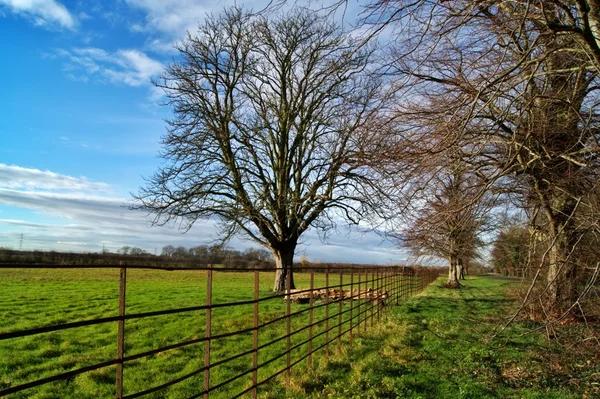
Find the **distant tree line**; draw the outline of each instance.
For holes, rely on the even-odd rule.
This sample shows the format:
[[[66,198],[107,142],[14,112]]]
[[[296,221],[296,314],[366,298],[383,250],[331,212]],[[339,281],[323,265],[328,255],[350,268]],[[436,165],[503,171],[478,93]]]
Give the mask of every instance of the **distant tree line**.
[[[132,246],[123,246],[115,253],[104,250],[100,253],[69,253],[53,251],[22,251],[0,248],[0,263],[74,265],[118,265],[122,261],[126,261],[127,265],[171,267],[204,267],[209,264],[221,267],[245,269],[254,268],[274,268],[274,262],[270,252],[262,249],[251,248],[241,251],[227,247],[202,245],[188,249],[182,246],[167,245],[163,249],[161,255],[156,256],[138,247]]]
[[[173,259],[186,259],[193,260],[199,263],[206,264],[220,265],[230,268],[241,268],[241,269],[258,267],[262,268],[269,267],[274,267],[274,262],[272,254],[268,250],[257,248],[248,248],[242,251],[237,250],[229,247],[217,245],[200,245],[189,249],[183,246],[178,246],[168,245],[163,248],[160,256]]]

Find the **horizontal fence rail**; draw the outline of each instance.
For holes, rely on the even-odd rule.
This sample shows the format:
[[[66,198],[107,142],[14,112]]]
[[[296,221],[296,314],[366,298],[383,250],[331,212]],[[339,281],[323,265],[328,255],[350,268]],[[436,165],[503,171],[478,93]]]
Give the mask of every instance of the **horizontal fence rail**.
[[[110,282],[110,278],[115,277],[115,297],[97,302],[101,308],[117,301],[113,314],[81,320],[58,321],[25,328],[0,325],[0,354],[14,347],[11,342],[21,339],[45,340],[62,349],[67,339],[59,334],[72,333],[71,342],[78,342],[77,331],[86,328],[104,328],[116,342],[114,356],[92,364],[79,363],[59,350],[50,351],[54,358],[70,360],[53,374],[25,381],[16,374],[0,380],[0,396],[30,397],[31,391],[46,385],[61,384],[56,390],[65,389],[71,393],[82,375],[90,375],[92,387],[110,383],[112,388],[99,395],[121,399],[142,397],[156,393],[161,397],[224,397],[228,398],[249,397],[256,398],[260,388],[281,377],[287,391],[291,385],[291,369],[300,365],[308,370],[313,369],[315,352],[321,351],[326,362],[334,351],[340,351],[344,342],[351,346],[355,337],[380,321],[389,304],[397,304],[421,291],[438,277],[437,270],[397,266],[357,267],[352,266],[296,269],[294,275],[297,288],[293,290],[289,279],[284,293],[270,293],[274,269],[241,270],[214,267],[170,269],[157,267],[125,266],[0,265],[0,273],[18,273],[28,269],[44,269],[51,272],[49,279],[60,277],[68,282],[75,273],[82,283],[78,289],[86,293],[86,279]],[[188,290],[196,305],[179,307],[169,301],[168,292],[159,291],[157,298],[146,305],[135,303],[135,296],[167,280],[170,273],[186,273],[173,286],[175,291]],[[182,336],[178,340],[167,335],[162,341],[143,348],[138,341],[178,325],[172,336]],[[132,380],[145,380],[136,384],[144,389],[128,387],[128,376],[146,364],[152,371],[133,375]],[[0,313],[10,314],[6,302],[0,302]],[[28,358],[27,353],[12,352],[14,358]],[[152,310],[147,307],[160,305],[161,309]],[[28,284],[24,277],[18,284]],[[170,391],[184,384],[180,391]],[[87,305],[74,303],[72,307]],[[0,360],[0,371],[5,367]],[[152,322],[143,325],[144,319]]]

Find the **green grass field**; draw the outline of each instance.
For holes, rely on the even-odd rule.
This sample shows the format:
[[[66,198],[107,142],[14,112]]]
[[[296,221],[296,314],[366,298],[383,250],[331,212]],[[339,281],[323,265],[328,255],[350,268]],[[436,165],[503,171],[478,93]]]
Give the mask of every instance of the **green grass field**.
[[[0,333],[118,315],[119,273],[118,269],[0,269],[3,294],[0,298]],[[107,323],[0,341],[0,390],[31,381],[113,359],[116,355],[117,323]],[[206,296],[206,271],[163,271],[130,269],[127,276],[126,314],[205,305]],[[130,355],[205,336],[205,311],[190,311],[182,313],[127,320],[125,330],[125,354]],[[204,364],[204,343],[198,343],[126,363],[124,370],[124,394],[132,394],[162,384],[202,368]],[[14,394],[14,398],[114,398],[115,386],[115,366],[81,374],[69,380],[51,383]],[[253,273],[233,273],[215,272],[213,279],[213,304],[253,299]],[[212,335],[253,327],[253,304],[229,308],[216,308],[212,314]],[[212,363],[252,349],[252,332],[213,341],[211,349]],[[152,398],[179,398],[192,396],[203,390],[203,373],[195,376],[164,390],[145,396]],[[252,355],[247,355],[211,370],[211,387],[252,367]],[[260,324],[284,315],[286,304],[279,298],[260,303]],[[251,373],[210,395],[216,398],[227,398],[251,386]],[[259,331],[259,346],[285,335],[285,321],[281,321]],[[259,351],[259,365],[285,352],[285,340]],[[273,273],[260,273],[260,297],[272,296]],[[259,382],[284,367],[286,363],[284,357],[259,370]],[[292,319],[292,332],[307,325],[307,312]],[[296,274],[296,285],[301,288],[309,288],[309,274]],[[308,329],[292,337],[292,346],[307,339]],[[307,344],[292,352],[292,362],[306,353]],[[314,321],[325,318],[324,307],[314,311]],[[272,391],[281,384],[282,378],[273,381],[263,391]],[[324,274],[315,274],[315,286],[324,286]],[[330,304],[330,316],[339,312],[339,303]],[[326,339],[324,335],[313,341],[313,348],[323,344]],[[322,323],[314,328],[313,335],[323,332],[326,326]],[[292,312],[304,309],[309,305],[291,304]],[[339,282],[339,275],[331,275],[331,285]],[[356,300],[353,305],[355,317],[359,304]],[[346,311],[351,305],[346,301],[341,308]],[[338,320],[336,315],[330,322],[333,326]],[[350,317],[347,312],[343,316],[344,322]],[[305,369],[305,362],[298,367]]]
[[[419,295],[394,308],[385,321],[359,339],[352,349],[332,359],[327,366],[323,364],[313,373],[296,376],[293,392],[287,395],[281,390],[265,396],[269,398],[445,398],[449,399],[466,398],[537,398],[541,399],[600,398],[600,355],[597,342],[590,340],[582,342],[580,334],[574,334],[582,325],[564,326],[560,333],[566,338],[571,335],[579,337],[568,345],[560,345],[547,339],[541,332],[533,332],[539,325],[532,322],[517,321],[494,339],[489,339],[516,304],[514,298],[506,295],[518,285],[511,281],[481,277],[469,277],[460,291],[440,288],[441,278]]]
[[[326,364],[322,351],[315,355],[313,372],[307,371],[306,360],[292,370],[291,389],[286,394],[284,374],[260,388],[259,396],[265,399],[300,398],[600,398],[600,355],[591,341],[566,347],[548,341],[539,333],[531,332],[538,326],[532,322],[516,322],[492,341],[488,339],[516,303],[508,293],[516,285],[508,280],[469,276],[464,288],[457,290],[441,289],[439,280],[419,296],[403,300],[400,306],[389,307],[381,323],[364,332],[364,323],[350,348],[344,340],[341,353],[337,353],[337,341],[330,345],[331,359]],[[0,299],[0,333],[76,321],[117,315],[118,297],[118,269],[0,269],[3,293]],[[0,389],[112,359],[116,353],[117,324],[108,323],[0,341]],[[206,271],[173,271],[129,270],[127,284],[127,314],[203,305],[206,297]],[[205,311],[192,311],[126,321],[126,356],[201,337],[205,335]],[[125,394],[133,394],[167,382],[202,368],[204,364],[204,343],[198,343],[126,363],[124,372]],[[69,380],[51,383],[14,394],[13,398],[114,398],[115,366],[79,375]],[[214,272],[213,304],[252,299],[253,294],[253,274]],[[253,322],[252,304],[213,310],[212,335],[250,328]],[[247,333],[212,342],[211,362],[216,362],[252,348],[252,333]],[[185,398],[203,391],[203,373],[168,388],[145,396],[151,398]],[[211,370],[211,387],[251,368],[253,356],[247,355]],[[283,316],[287,304],[280,298],[260,303],[260,323]],[[251,373],[210,394],[212,398],[229,398],[251,385]],[[260,330],[259,345],[285,336],[285,320]],[[259,365],[285,352],[285,339],[260,351]],[[258,371],[260,381],[285,368],[285,356]],[[271,296],[272,273],[260,273],[260,297]],[[292,319],[292,331],[302,329],[309,322],[307,312]],[[309,274],[296,274],[298,287],[309,287]],[[331,325],[337,324],[338,302],[330,305]],[[292,346],[307,339],[308,329],[292,337]],[[292,362],[307,353],[307,344],[292,352]],[[315,286],[324,286],[324,274],[315,274]],[[324,307],[314,311],[314,320],[324,319]],[[291,304],[291,312],[306,309],[308,305]],[[322,323],[314,328],[313,336],[325,331]],[[324,343],[322,335],[313,341],[314,348]],[[339,282],[339,275],[331,275],[330,283]],[[344,302],[341,310],[349,310],[350,302]],[[356,317],[358,309],[356,300],[352,309]]]

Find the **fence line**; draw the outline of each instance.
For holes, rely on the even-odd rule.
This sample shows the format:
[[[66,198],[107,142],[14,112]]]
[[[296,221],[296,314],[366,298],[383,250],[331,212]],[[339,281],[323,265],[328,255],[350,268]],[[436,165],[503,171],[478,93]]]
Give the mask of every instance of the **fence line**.
[[[229,397],[241,397],[247,395],[256,398],[258,389],[284,373],[286,391],[291,386],[291,368],[305,361],[305,368],[313,369],[313,353],[323,349],[325,360],[329,360],[331,349],[341,351],[343,338],[351,345],[358,334],[380,321],[388,303],[399,304],[403,300],[418,293],[437,278],[438,271],[396,266],[359,267],[345,266],[338,268],[330,266],[323,268],[313,267],[302,272],[309,272],[309,286],[298,290],[292,290],[288,279],[285,292],[260,298],[259,291],[261,271],[273,271],[273,269],[257,269],[247,272],[250,280],[253,276],[253,299],[232,302],[214,303],[213,292],[214,274],[232,272],[244,273],[238,269],[214,268],[210,265],[203,268],[186,268],[186,270],[204,270],[206,274],[206,295],[205,304],[189,307],[150,311],[128,314],[126,307],[128,269],[161,269],[156,267],[148,268],[121,265],[89,267],[98,269],[119,268],[118,316],[104,317],[91,320],[83,320],[0,333],[0,341],[33,335],[117,322],[117,351],[114,359],[6,388],[0,387],[0,396],[16,393],[57,381],[69,380],[81,374],[115,365],[115,398],[120,399],[136,398],[160,391],[197,376],[203,376],[203,381],[197,385],[203,389],[189,398],[202,397],[208,399],[212,393],[248,375],[250,385],[237,394],[230,392]],[[190,311],[204,312],[205,318],[204,336],[132,354],[126,352],[127,337],[126,330],[127,321]],[[170,381],[133,393],[125,394],[124,370],[127,364],[136,360],[151,357],[160,353],[204,342],[204,363],[202,367]],[[222,308],[226,309],[244,305],[252,305],[252,327],[213,334],[213,311]],[[252,345],[248,348],[235,348],[241,352],[213,362],[211,354],[212,345],[222,340],[251,333]],[[252,357],[247,369],[218,383],[211,382],[211,369],[248,356]],[[260,305],[269,301],[277,304],[286,303],[282,315],[269,320],[261,319]],[[285,322],[285,335],[260,344],[260,333],[279,322]],[[285,341],[285,352],[262,362],[259,355],[266,348],[280,344]],[[285,357],[285,367],[274,372],[260,380],[258,371]],[[46,265],[0,265],[0,269],[13,268],[37,268],[80,269],[76,266]],[[324,274],[325,285],[315,286],[315,274]],[[297,330],[292,330],[292,320],[304,320],[309,317]],[[292,358],[292,352],[307,347],[298,358]],[[298,305],[292,310],[292,301],[309,305],[303,307]],[[317,314],[324,313],[324,317],[314,321]],[[302,340],[301,333],[307,334],[307,339]],[[302,341],[293,344],[292,338]],[[331,278],[338,273],[340,278]]]

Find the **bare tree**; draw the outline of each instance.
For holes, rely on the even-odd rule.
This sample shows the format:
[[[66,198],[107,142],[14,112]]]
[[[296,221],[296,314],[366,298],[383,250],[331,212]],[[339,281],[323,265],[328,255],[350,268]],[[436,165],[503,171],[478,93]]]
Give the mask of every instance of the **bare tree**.
[[[324,231],[334,226],[341,217],[355,223],[367,209],[364,200],[376,185],[359,161],[363,155],[365,139],[378,109],[378,82],[367,73],[372,51],[343,33],[330,21],[313,13],[297,10],[275,16],[257,16],[233,7],[216,17],[210,17],[178,47],[181,60],[168,66],[157,86],[164,89],[175,116],[169,122],[168,134],[163,138],[163,157],[168,163],[149,179],[136,197],[141,203],[140,208],[155,215],[154,224],[162,224],[174,219],[183,219],[187,229],[199,218],[214,217],[220,221],[223,240],[239,233],[263,245],[273,253],[277,268],[274,291],[286,289],[286,278],[294,288],[292,269],[294,253],[300,236],[311,226]]]
[[[448,280],[445,285],[449,288],[457,288],[461,286],[459,279],[464,278],[466,265],[477,258],[477,250],[484,243],[479,237],[490,219],[488,213],[494,205],[490,193],[482,190],[482,178],[466,169],[466,165],[455,158],[441,162],[439,153],[434,162],[431,156],[425,161],[416,163],[404,190],[405,196],[410,203],[405,205],[401,220],[405,225],[404,232],[400,235],[402,245],[409,247],[416,256],[428,255],[447,259],[449,268]]]
[[[161,255],[164,256],[173,256],[174,253],[176,249],[173,245],[166,245],[168,246],[164,246],[162,249]]]
[[[448,133],[446,142],[470,142],[468,163],[489,181],[484,187],[499,185],[533,215],[530,223],[540,231],[537,236],[548,242],[548,251],[541,259],[538,270],[544,270],[545,280],[539,299],[550,313],[570,308],[578,299],[576,249],[583,241],[577,217],[584,205],[594,201],[587,195],[594,190],[598,167],[598,67],[595,55],[596,37],[590,12],[595,6],[594,2],[490,1],[424,2],[380,1],[372,4],[372,15],[384,15],[383,23],[395,23],[398,30],[396,57],[389,65],[397,76],[410,79],[412,103],[424,102],[430,106],[430,118],[444,119],[452,115],[456,129]],[[414,119],[410,130],[419,136],[423,125]]]

